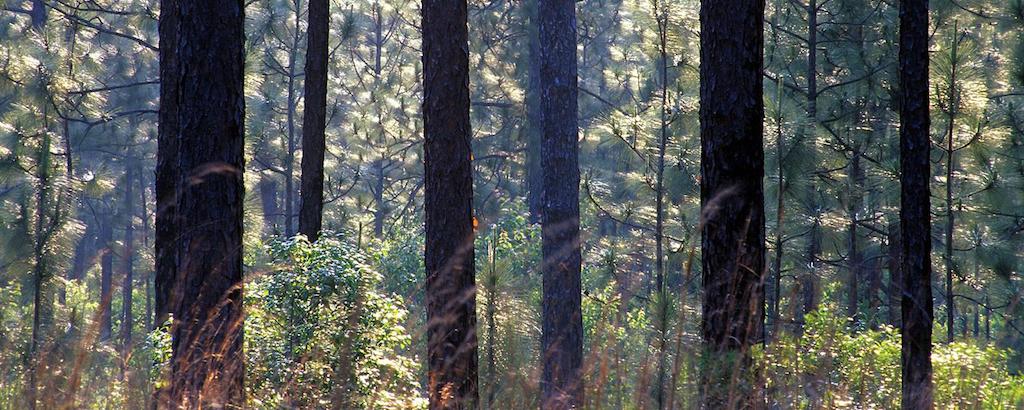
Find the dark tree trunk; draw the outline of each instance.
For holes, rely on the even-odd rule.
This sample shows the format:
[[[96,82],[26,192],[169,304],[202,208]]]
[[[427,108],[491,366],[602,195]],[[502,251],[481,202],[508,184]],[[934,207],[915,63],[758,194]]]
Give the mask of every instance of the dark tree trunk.
[[[155,247],[154,302],[155,326],[163,325],[172,309],[173,304],[171,291],[176,280],[177,262],[176,253],[178,217],[176,211],[179,175],[178,166],[178,107],[180,94],[177,83],[177,57],[175,51],[178,42],[177,37],[179,22],[177,0],[160,0],[159,34],[160,40],[159,60],[160,68],[160,106],[158,116],[158,147],[155,180]]]
[[[385,159],[382,158],[375,161],[373,166],[374,170],[374,184],[373,191],[376,208],[374,215],[374,234],[376,238],[383,238],[385,220],[387,213],[384,196],[385,184]]]
[[[302,143],[301,182],[300,186],[301,202],[299,214],[299,232],[307,236],[310,241],[315,241],[319,235],[322,225],[325,141],[328,49],[329,25],[329,0],[311,0],[309,4],[305,74],[305,106],[303,114]]]
[[[800,275],[799,280],[800,299],[799,303],[795,303],[795,318],[796,334],[802,334],[806,315],[816,310],[818,307],[818,256],[821,250],[821,235],[819,222],[815,222],[810,229],[806,257],[806,265],[809,270],[805,273]]]
[[[161,54],[166,53],[171,59],[161,61],[161,96],[173,97],[161,104],[161,119],[173,113],[173,127],[160,127],[160,141],[175,141],[175,165],[180,172],[173,184],[180,193],[175,196],[158,195],[162,201],[172,200],[175,206],[176,240],[168,244],[166,236],[158,236],[157,249],[173,249],[172,282],[158,282],[158,294],[171,295],[172,306],[162,308],[173,313],[171,372],[169,385],[159,401],[161,407],[208,408],[244,406],[242,339],[242,246],[244,101],[243,96],[243,52],[244,30],[243,2],[239,0],[210,3],[196,0],[163,0],[161,10],[173,17],[161,25]],[[158,260],[158,273],[169,269]],[[159,203],[158,208],[165,209],[167,203]]]
[[[278,183],[271,177],[261,173],[259,184],[259,191],[264,218],[264,232],[267,234],[277,234],[279,231],[280,215],[281,212],[278,203]]]
[[[881,259],[875,256],[868,264],[867,268],[868,276],[868,291],[866,296],[868,303],[869,325],[872,330],[877,330],[881,323],[881,317],[880,306],[882,299],[879,294],[882,287],[882,271]]]
[[[764,0],[720,0],[701,4],[700,128],[701,132],[701,203],[704,217],[701,248],[704,297],[701,331],[706,353],[711,355],[702,372],[701,394],[704,408],[763,408],[760,378],[752,365],[751,347],[763,340],[763,326],[765,317],[763,276],[765,267],[763,177],[764,173],[762,76]]]
[[[134,271],[133,267],[134,257],[134,194],[133,190],[134,170],[134,165],[129,162],[126,166],[125,183],[125,196],[124,211],[125,225],[123,251],[122,259],[124,264],[124,276],[122,286],[122,309],[121,338],[122,358],[127,358],[131,348],[132,339],[133,317],[132,311],[133,305],[133,289]]]
[[[859,289],[859,282],[862,278],[862,271],[864,263],[864,257],[860,245],[860,237],[858,233],[859,217],[859,212],[863,198],[862,189],[864,185],[864,176],[861,161],[861,152],[859,146],[854,145],[850,166],[850,174],[848,204],[849,223],[848,228],[848,251],[847,314],[851,328],[855,328],[860,324],[859,305],[860,300]]]
[[[150,242],[149,217],[146,191],[148,186],[145,172],[138,172],[137,177],[139,185],[139,195],[141,211],[143,246],[148,247]],[[151,290],[152,272],[146,269],[146,273],[143,275],[144,281],[145,308],[144,323],[144,329],[149,330],[153,328],[153,316]]]
[[[903,293],[902,262],[901,254],[902,248],[900,238],[899,223],[890,223],[888,230],[888,263],[889,273],[888,296],[889,324],[896,328],[900,328],[901,324],[901,302]]]
[[[96,263],[98,253],[100,249],[97,245],[98,237],[98,232],[97,225],[94,221],[83,221],[86,225],[85,231],[76,245],[72,260],[71,268],[68,272],[67,277],[68,281],[84,279],[85,273]],[[63,295],[67,293],[62,293],[62,303],[64,300]]]
[[[30,11],[29,11],[32,27],[37,30],[41,30],[45,25],[47,21],[47,7],[44,0],[31,0],[32,7]]]
[[[424,198],[426,237],[425,257],[428,328],[428,393],[430,409],[476,409],[479,404],[475,288],[472,160],[470,116],[467,4],[465,0],[422,0],[423,91],[425,185]]]
[[[26,398],[30,409],[36,409],[39,384],[38,378],[42,370],[44,341],[48,326],[52,319],[52,302],[48,289],[47,243],[49,242],[50,232],[55,232],[48,225],[57,223],[56,218],[47,216],[51,181],[51,163],[50,148],[51,142],[49,134],[44,134],[36,162],[37,178],[35,221],[33,231],[33,270],[32,274],[33,302],[32,330],[28,357],[29,363],[29,378],[26,388]],[[46,403],[45,390],[42,397]]]
[[[929,409],[933,407],[932,368],[930,356],[932,348],[931,340],[933,316],[933,304],[931,286],[931,234],[929,182],[931,173],[930,165],[929,108],[928,0],[902,0],[900,4],[900,45],[899,56],[901,95],[900,161],[901,167],[901,204],[902,268],[905,292],[902,299],[902,409]]]
[[[113,227],[112,229],[113,218],[108,214],[104,215],[102,225],[100,229],[99,243],[102,248],[102,255],[100,261],[101,270],[100,285],[100,318],[98,336],[98,341],[109,341],[112,335],[112,310],[111,306],[113,294],[112,284],[113,276]]]
[[[540,48],[538,7],[539,0],[527,0],[526,5],[529,14],[528,37],[528,74],[525,99],[526,124],[525,129],[527,136],[526,142],[527,146],[527,200],[531,223],[540,223],[543,204],[543,171],[541,167],[542,138],[541,129],[541,120],[540,59],[541,55]]]
[[[584,392],[581,378],[583,349],[583,335],[581,305],[581,252],[579,200],[577,70],[575,0],[539,0],[538,5],[538,18],[540,58],[540,97],[542,145],[541,168],[543,173],[542,222],[542,264],[543,278],[541,355],[544,364],[540,381],[542,409],[565,409],[583,406]]]

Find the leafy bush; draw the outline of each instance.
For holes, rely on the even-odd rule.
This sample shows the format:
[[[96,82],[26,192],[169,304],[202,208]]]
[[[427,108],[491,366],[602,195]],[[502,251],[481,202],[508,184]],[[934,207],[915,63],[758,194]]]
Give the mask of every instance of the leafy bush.
[[[258,274],[246,290],[247,319],[246,324],[247,387],[252,406],[258,408],[298,407],[316,408],[339,402],[351,408],[421,408],[426,403],[416,390],[418,370],[417,360],[397,353],[408,346],[410,338],[404,328],[407,312],[397,297],[380,291],[382,276],[366,264],[364,257],[355,247],[338,238],[326,236],[311,244],[302,236],[271,243],[267,250],[275,264],[269,273]]]
[[[807,316],[802,335],[784,334],[768,345],[761,359],[768,378],[770,393],[784,408],[893,408],[901,401],[901,340],[898,329],[883,325],[879,330],[849,331],[847,318],[836,313],[835,306],[827,305]],[[948,343],[934,343],[932,356],[935,388],[935,404],[951,408],[1021,408],[1024,404],[1024,378],[1010,374],[1007,368],[1009,352],[992,346],[963,342]]]

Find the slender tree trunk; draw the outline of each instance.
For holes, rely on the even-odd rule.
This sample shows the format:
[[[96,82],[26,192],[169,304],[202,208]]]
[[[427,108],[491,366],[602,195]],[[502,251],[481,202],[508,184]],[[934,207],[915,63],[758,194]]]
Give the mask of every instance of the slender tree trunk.
[[[498,291],[497,287],[498,283],[498,274],[496,270],[497,254],[496,232],[492,231],[488,258],[489,272],[486,283],[487,299],[486,313],[487,329],[487,349],[486,353],[488,370],[487,379],[487,396],[486,409],[493,409],[497,391],[497,376],[495,347],[496,341],[496,318]]]
[[[526,0],[526,5],[529,16],[529,24],[527,29],[528,41],[528,74],[525,100],[527,144],[527,199],[531,223],[540,223],[543,204],[543,171],[541,167],[542,140],[541,127],[541,107],[540,100],[541,96],[540,81],[541,57],[539,31],[538,0]]]
[[[859,282],[861,278],[861,272],[863,265],[863,256],[859,245],[858,222],[860,205],[862,201],[863,173],[861,166],[861,153],[859,147],[855,145],[850,164],[850,178],[848,211],[849,215],[848,238],[848,247],[849,251],[848,260],[847,294],[848,298],[847,307],[847,316],[852,329],[856,328],[859,323]]]
[[[701,377],[701,394],[704,408],[760,408],[765,406],[761,378],[751,361],[752,345],[762,342],[765,315],[763,278],[765,265],[763,176],[764,172],[763,131],[763,20],[765,4],[763,0],[720,0],[701,4],[700,126],[701,130],[701,199],[703,219],[702,252],[704,300],[701,332],[707,357]]]
[[[148,247],[150,243],[149,217],[146,191],[147,187],[147,181],[145,176],[145,172],[138,172],[139,191],[142,223],[142,229],[143,243],[144,247]],[[143,276],[144,282],[145,306],[144,329],[148,330],[153,329],[153,312],[152,299],[151,295],[152,291],[151,287],[152,273],[147,268],[146,272]]]
[[[655,395],[656,405],[660,410],[665,402],[666,354],[668,323],[668,296],[665,286],[664,247],[665,192],[664,179],[666,153],[669,142],[668,85],[668,7],[665,0],[655,0],[654,16],[657,22],[659,41],[659,70],[661,87],[660,104],[660,133],[656,179],[656,216],[655,239],[655,261],[658,313],[658,327],[657,378],[655,386]]]
[[[945,253],[944,257],[945,273],[945,293],[947,328],[947,343],[953,342],[955,338],[955,320],[956,314],[953,287],[953,266],[954,214],[953,206],[954,150],[955,122],[958,106],[958,98],[956,89],[957,71],[959,60],[958,50],[959,38],[957,24],[954,22],[954,33],[950,50],[951,72],[947,97],[948,113],[948,126],[946,138],[946,170],[945,193],[946,222],[945,231]]]
[[[538,7],[542,136],[541,168],[543,173],[542,250],[542,267],[543,275],[541,360],[544,364],[541,377],[541,407],[547,409],[567,409],[582,406],[584,402],[584,390],[582,381],[583,335],[581,304],[581,250],[579,201],[577,69],[576,3],[572,0],[539,0]]]
[[[280,214],[281,212],[278,203],[278,183],[270,176],[261,173],[258,186],[264,218],[264,233],[269,234],[275,234],[279,233]]]
[[[174,141],[174,164],[180,172],[171,184],[179,193],[173,196],[158,195],[158,209],[165,209],[167,200],[173,200],[177,226],[176,241],[166,244],[167,236],[157,236],[157,249],[173,249],[172,283],[158,281],[158,294],[169,295],[174,305],[157,308],[173,312],[171,372],[166,394],[161,394],[158,401],[159,408],[231,408],[244,406],[242,339],[242,248],[244,99],[243,95],[244,55],[244,6],[241,0],[210,3],[196,0],[162,0],[162,17],[169,15],[172,19],[161,23],[161,54],[171,57],[161,61],[161,97],[170,96],[161,103],[161,119],[174,113],[172,127],[160,127],[160,141]],[[158,258],[157,272],[169,270]],[[158,163],[166,163],[167,158],[158,158]]]
[[[298,75],[296,68],[298,49],[300,45],[300,36],[299,25],[300,15],[299,4],[295,2],[295,24],[291,46],[288,52],[287,91],[287,153],[285,165],[285,235],[290,236],[295,235],[295,212],[294,208],[295,202],[294,197],[295,193],[294,180],[295,157],[296,151],[295,124],[295,115],[297,110],[298,100],[296,93],[295,81]]]
[[[124,277],[122,285],[122,300],[121,349],[122,360],[126,361],[131,350],[133,322],[133,313],[134,265],[134,198],[133,185],[135,165],[128,161],[126,165],[125,184],[125,193],[124,211],[125,225],[123,251],[122,259],[124,264]],[[128,365],[124,364],[122,378]]]
[[[54,219],[46,216],[49,205],[51,157],[49,152],[51,143],[49,133],[44,133],[36,162],[37,176],[35,223],[33,231],[33,311],[31,341],[28,357],[29,363],[29,379],[26,388],[26,398],[30,409],[35,410],[38,399],[39,379],[43,358],[41,352],[44,346],[44,337],[49,323],[48,316],[52,315],[52,300],[48,296],[47,288],[48,270],[46,251],[49,234],[46,233],[48,224],[57,223]],[[44,393],[44,404],[46,398]]]
[[[888,234],[888,261],[889,273],[888,296],[889,324],[896,328],[901,328],[901,318],[900,309],[903,292],[903,288],[901,247],[901,235],[899,229],[900,224],[896,222],[889,223]]]
[[[99,242],[103,249],[100,261],[101,270],[100,287],[100,318],[98,334],[98,341],[105,342],[110,340],[112,336],[112,312],[113,282],[113,217],[108,213],[103,216],[103,221],[100,230],[100,238]]]
[[[900,0],[900,48],[899,52],[901,109],[900,147],[901,181],[901,204],[902,268],[905,292],[902,299],[902,409],[933,409],[932,365],[930,356],[932,348],[931,340],[933,317],[933,303],[931,291],[931,234],[929,181],[931,173],[930,164],[929,109],[928,0]]]
[[[424,200],[426,235],[425,257],[428,330],[428,385],[430,409],[475,409],[479,406],[475,291],[473,191],[470,116],[467,4],[465,0],[422,0],[423,99],[425,174]]]
[[[305,69],[305,104],[303,113],[301,178],[301,203],[299,217],[299,231],[312,241],[317,239],[322,228],[322,219],[324,172],[326,111],[329,22],[329,0],[310,0],[308,16],[309,21]]]

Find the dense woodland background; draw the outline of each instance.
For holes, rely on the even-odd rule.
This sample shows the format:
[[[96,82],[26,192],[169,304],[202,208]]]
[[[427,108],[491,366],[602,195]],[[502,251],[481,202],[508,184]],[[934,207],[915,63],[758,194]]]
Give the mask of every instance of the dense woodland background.
[[[310,5],[304,0],[251,0],[244,2],[244,343],[245,401],[251,408],[424,408],[428,406],[427,287],[425,272],[424,69],[420,2],[409,0],[330,1],[328,27],[325,135],[322,236],[314,244],[298,235],[303,157]],[[135,0],[0,0],[0,408],[25,408],[26,397],[41,408],[145,408],[168,382],[172,341],[156,280],[158,124],[161,84],[158,2]],[[769,400],[779,408],[894,408],[901,398],[899,1],[891,0],[768,0],[764,15],[763,77],[749,79],[763,85],[765,260],[763,345],[754,348],[750,373],[762,374]],[[702,374],[717,357],[702,353],[700,49],[700,3],[696,0],[582,0],[575,3],[582,336],[581,406],[588,408],[699,408]],[[944,408],[1022,408],[1024,401],[1024,132],[1024,3],[1020,0],[934,0],[930,1],[931,225],[935,405]],[[472,162],[472,200],[480,408],[537,408],[541,400],[543,311],[542,306],[542,114],[561,107],[542,104],[540,71],[544,28],[538,24],[540,0],[468,1],[468,64]],[[231,68],[208,64],[208,72]]]

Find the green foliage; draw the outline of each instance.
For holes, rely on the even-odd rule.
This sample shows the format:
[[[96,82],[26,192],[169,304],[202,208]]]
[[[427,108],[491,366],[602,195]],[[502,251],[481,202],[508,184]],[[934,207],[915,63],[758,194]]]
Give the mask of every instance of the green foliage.
[[[901,398],[900,338],[898,330],[888,326],[851,333],[848,329],[848,318],[837,314],[835,305],[829,304],[807,315],[802,334],[785,334],[769,345],[761,360],[768,382],[770,394],[785,408],[892,408]],[[971,342],[955,342],[948,344],[935,343],[932,356],[935,388],[935,402],[954,408],[1018,408],[1024,404],[1024,377],[1011,374],[1007,367],[1009,351]]]
[[[381,275],[367,265],[363,254],[341,238],[325,234],[319,241],[310,243],[302,236],[272,242],[267,251],[276,264],[271,272],[256,276],[246,289],[247,320],[245,330],[249,398],[255,408],[276,408],[280,406],[319,407],[338,400],[354,407],[403,408],[421,408],[424,402],[415,391],[418,372],[417,360],[397,353],[408,346],[410,338],[404,328],[407,312],[396,296],[380,292]]]

